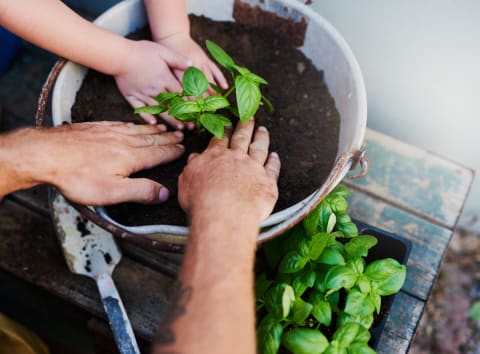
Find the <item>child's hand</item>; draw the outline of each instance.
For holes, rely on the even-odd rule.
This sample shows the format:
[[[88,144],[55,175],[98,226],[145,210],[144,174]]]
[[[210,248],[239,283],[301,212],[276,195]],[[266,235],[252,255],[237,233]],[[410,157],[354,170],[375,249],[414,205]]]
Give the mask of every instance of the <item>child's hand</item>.
[[[192,64],[191,65],[201,70],[206,76],[209,82],[214,83],[224,89],[228,89],[228,84],[223,74],[214,62],[209,59],[201,47],[187,34],[183,33],[179,33],[158,41],[156,42],[166,47],[175,53],[191,60]],[[177,78],[181,81],[185,69],[172,68]]]
[[[163,45],[149,41],[131,41],[131,49],[130,53],[124,62],[122,70],[114,76],[118,87],[121,93],[133,108],[159,104],[153,99],[159,92],[181,92],[182,88],[181,83],[173,73],[172,70],[184,71],[188,67],[192,65],[191,61]],[[184,129],[184,124],[165,114],[161,117],[168,123],[178,129]],[[152,114],[141,114],[141,117],[150,124],[156,124],[157,120]]]

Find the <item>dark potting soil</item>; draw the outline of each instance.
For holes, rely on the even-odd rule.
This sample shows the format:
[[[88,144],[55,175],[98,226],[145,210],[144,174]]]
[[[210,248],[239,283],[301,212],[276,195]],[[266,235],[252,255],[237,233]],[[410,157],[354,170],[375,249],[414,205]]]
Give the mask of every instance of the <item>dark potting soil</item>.
[[[330,172],[334,164],[338,146],[340,117],[334,102],[323,80],[323,76],[301,52],[268,30],[261,30],[231,22],[215,22],[205,18],[193,16],[191,20],[193,38],[204,47],[205,39],[213,40],[226,50],[238,64],[246,67],[265,78],[269,84],[261,87],[264,95],[270,99],[276,109],[272,115],[262,106],[256,115],[257,125],[264,125],[269,129],[271,136],[271,150],[279,153],[282,164],[279,186],[280,197],[274,210],[281,210],[302,200],[322,184]],[[206,133],[186,132],[184,142],[186,149],[184,156],[178,160],[152,169],[139,172],[131,177],[147,177],[160,182],[172,191],[168,201],[158,206],[145,206],[137,204],[126,203],[108,207],[108,213],[116,220],[123,224],[130,225],[161,224],[186,225],[186,217],[177,202],[177,179],[183,168],[190,152],[202,152],[211,137]],[[72,109],[72,118],[74,122],[112,120],[141,122],[119,92],[112,77],[90,70],[77,94],[76,101]],[[132,36],[147,38],[147,30]]]

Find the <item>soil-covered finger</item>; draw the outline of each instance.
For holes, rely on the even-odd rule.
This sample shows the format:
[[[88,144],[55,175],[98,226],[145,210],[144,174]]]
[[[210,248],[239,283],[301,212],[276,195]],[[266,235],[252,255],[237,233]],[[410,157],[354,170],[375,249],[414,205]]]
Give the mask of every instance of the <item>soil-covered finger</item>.
[[[268,150],[270,141],[269,132],[265,127],[261,126],[256,131],[252,143],[250,144],[248,152],[251,157],[262,165],[264,165],[268,156]]]
[[[248,152],[248,148],[251,142],[253,132],[254,128],[254,121],[251,119],[245,122],[239,122],[236,127],[232,135],[230,143],[230,147],[235,150],[239,150],[243,151]]]

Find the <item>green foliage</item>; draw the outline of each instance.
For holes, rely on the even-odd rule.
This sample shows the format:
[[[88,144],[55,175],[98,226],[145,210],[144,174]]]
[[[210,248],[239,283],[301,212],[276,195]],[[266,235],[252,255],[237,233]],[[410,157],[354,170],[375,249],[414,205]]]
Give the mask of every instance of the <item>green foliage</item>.
[[[476,301],[471,308],[469,312],[469,317],[471,318],[479,324],[480,324],[480,301]]]
[[[228,116],[238,117],[242,121],[247,121],[255,115],[262,101],[270,112],[273,112],[273,104],[261,93],[260,86],[268,84],[266,80],[244,67],[237,65],[231,57],[219,46],[212,41],[206,40],[206,46],[212,57],[223,67],[229,71],[235,84],[226,92],[219,87],[209,82],[204,73],[195,67],[189,67],[184,73],[182,80],[183,92],[179,93],[172,93],[168,92],[160,93],[154,98],[159,104],[135,109],[135,113],[159,114],[166,112],[180,121],[187,122],[194,122],[196,127],[200,129],[205,129],[218,138],[223,138],[224,128],[233,124]],[[231,105],[227,97],[234,91],[236,107]],[[206,97],[209,88],[213,89],[217,95]],[[217,112],[223,110],[222,114]]]
[[[387,296],[399,291],[405,280],[406,268],[393,259],[383,259],[366,264],[365,258],[368,254],[369,250],[377,244],[377,239],[369,235],[358,235],[358,229],[347,213],[348,204],[345,198],[351,193],[345,186],[339,186],[332,191],[302,222],[285,234],[263,245],[261,251],[266,269],[257,277],[255,290],[256,294],[258,314],[261,318],[257,331],[259,353],[276,353],[283,347],[293,353],[349,353],[369,354],[376,353],[369,346],[370,334],[369,330],[374,321],[374,315],[380,312],[382,296]],[[230,62],[225,59],[225,66]]]

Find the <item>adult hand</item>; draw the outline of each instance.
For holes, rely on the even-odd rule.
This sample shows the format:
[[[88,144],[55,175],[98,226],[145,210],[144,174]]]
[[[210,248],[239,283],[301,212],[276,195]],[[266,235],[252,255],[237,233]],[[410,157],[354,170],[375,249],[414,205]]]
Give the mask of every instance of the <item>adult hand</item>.
[[[188,33],[178,33],[157,41],[159,43],[168,48],[173,52],[191,60],[193,66],[201,70],[206,76],[209,82],[214,83],[224,89],[228,89],[228,84],[222,72],[214,62],[210,60],[201,47],[192,39]],[[181,82],[182,76],[183,78],[184,69],[175,68],[174,73]]]
[[[154,97],[161,92],[182,92],[182,87],[180,82],[177,77],[173,74],[172,70],[178,70],[183,71],[192,64],[191,60],[174,51],[163,45],[149,41],[130,41],[131,49],[129,55],[125,60],[121,70],[114,77],[121,93],[134,109],[148,105],[159,105]],[[178,129],[184,129],[184,123],[178,121],[166,114],[161,114],[161,117],[169,124]],[[148,123],[153,124],[157,122],[156,118],[150,114],[143,113],[139,115]]]
[[[266,128],[260,126],[256,131],[252,141],[254,120],[243,123],[239,123],[230,138],[227,131],[222,139],[213,138],[205,151],[201,154],[191,156],[190,160],[179,178],[179,202],[182,208],[194,217],[198,212],[207,213],[216,218],[227,213],[238,215],[250,214],[260,224],[272,211],[278,196],[277,182],[280,170],[280,159],[276,153],[268,154],[269,140],[269,134]]]
[[[14,190],[30,187],[44,182],[56,186],[69,200],[88,205],[105,205],[128,201],[150,204],[165,201],[168,197],[169,192],[164,186],[151,180],[128,177],[134,172],[168,162],[180,156],[184,149],[179,143],[184,139],[182,132],[165,133],[166,127],[161,125],[135,125],[131,123],[109,122],[97,122],[66,125],[47,129],[25,128],[5,135],[0,138],[0,164],[8,180],[16,184],[0,188],[0,194],[5,194]]]

